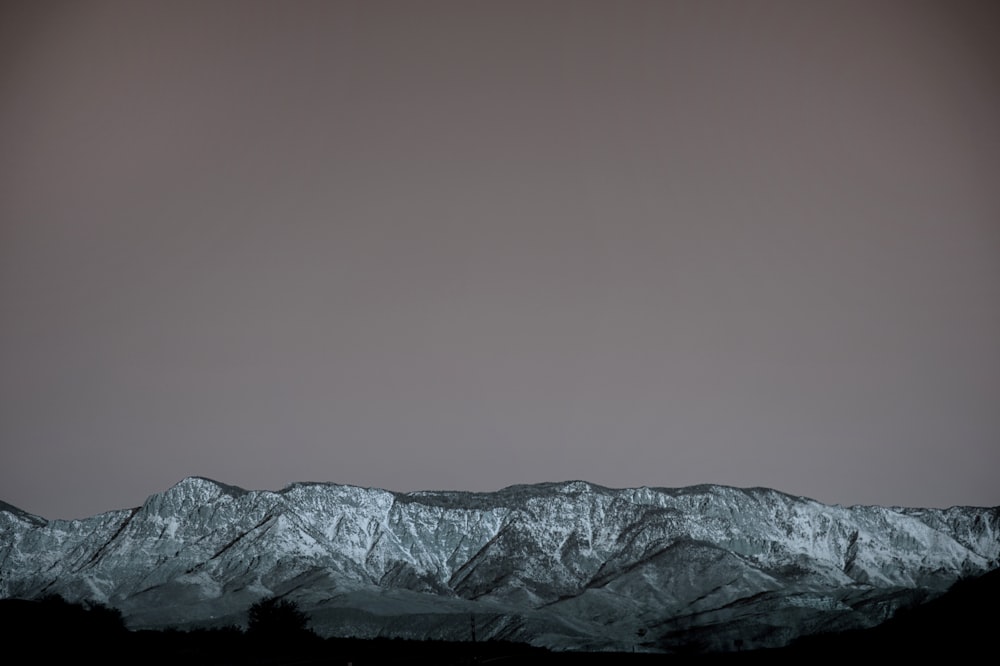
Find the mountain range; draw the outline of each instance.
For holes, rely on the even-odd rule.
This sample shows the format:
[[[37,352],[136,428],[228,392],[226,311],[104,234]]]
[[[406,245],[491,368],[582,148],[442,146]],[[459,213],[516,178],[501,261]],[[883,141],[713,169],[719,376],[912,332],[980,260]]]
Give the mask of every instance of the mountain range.
[[[521,641],[554,649],[596,650],[717,651],[783,646],[804,635],[876,626],[898,611],[935,598],[960,579],[1000,567],[1000,508],[956,507],[945,509],[829,505],[769,489],[704,485],[677,489],[655,488],[611,489],[580,481],[515,486],[488,493],[442,491],[402,493],[330,483],[295,483],[279,491],[252,491],[193,476],[149,498],[140,507],[109,512],[81,520],[47,520],[0,502],[0,598],[37,598],[55,593],[71,601],[92,600],[119,608],[131,628],[228,626],[245,622],[247,607],[267,596],[280,596],[297,602],[319,635],[463,640],[473,637]]]

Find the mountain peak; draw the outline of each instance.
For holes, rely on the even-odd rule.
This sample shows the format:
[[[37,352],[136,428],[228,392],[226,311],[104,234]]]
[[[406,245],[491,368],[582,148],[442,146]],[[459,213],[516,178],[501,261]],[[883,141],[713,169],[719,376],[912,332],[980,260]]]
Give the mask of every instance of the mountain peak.
[[[38,525],[43,525],[48,522],[43,518],[25,511],[17,507],[2,501],[0,501],[0,512],[6,513],[15,517],[16,519]]]
[[[175,492],[209,492],[211,493],[220,492],[235,496],[244,494],[250,492],[238,486],[223,483],[207,477],[194,475],[186,477],[182,479],[168,489],[166,493]]]

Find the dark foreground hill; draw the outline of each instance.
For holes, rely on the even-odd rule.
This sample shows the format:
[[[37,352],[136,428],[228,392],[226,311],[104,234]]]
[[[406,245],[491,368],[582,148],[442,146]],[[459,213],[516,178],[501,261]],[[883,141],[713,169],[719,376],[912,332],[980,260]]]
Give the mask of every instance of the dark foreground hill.
[[[924,604],[901,609],[886,622],[872,629],[808,637],[796,642],[789,652],[846,657],[852,655],[879,655],[897,658],[907,656],[917,659],[953,659],[960,656],[970,657],[996,653],[997,630],[1000,625],[1000,568],[980,576],[960,580],[945,594]]]

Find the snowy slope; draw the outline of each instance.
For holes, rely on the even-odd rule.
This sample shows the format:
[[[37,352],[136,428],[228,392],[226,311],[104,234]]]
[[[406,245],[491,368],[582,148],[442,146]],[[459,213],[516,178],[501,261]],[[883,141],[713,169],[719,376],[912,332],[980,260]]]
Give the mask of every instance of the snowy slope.
[[[920,509],[830,506],[771,490],[702,486],[680,489],[609,489],[579,481],[512,487],[493,493],[425,492],[404,494],[333,484],[294,484],[278,492],[248,491],[201,478],[189,478],[131,510],[114,511],[79,521],[47,521],[0,503],[0,597],[32,597],[55,592],[72,600],[93,599],[120,607],[133,627],[241,623],[247,606],[267,594],[288,595],[312,615],[314,628],[325,634],[468,638],[470,613],[476,616],[478,636],[523,640],[556,648],[667,649],[695,638],[706,647],[718,649],[780,645],[806,632],[878,624],[897,608],[938,594],[961,576],[984,572],[1000,565],[1000,508]]]

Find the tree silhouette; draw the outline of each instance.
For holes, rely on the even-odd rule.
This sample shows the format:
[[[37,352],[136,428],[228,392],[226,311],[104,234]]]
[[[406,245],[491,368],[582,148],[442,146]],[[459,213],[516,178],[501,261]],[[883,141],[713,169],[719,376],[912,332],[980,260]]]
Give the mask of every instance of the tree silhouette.
[[[88,624],[93,630],[97,630],[108,633],[125,631],[125,625],[122,613],[119,609],[94,601],[88,601],[85,606],[88,618]]]
[[[254,636],[272,638],[293,638],[313,633],[307,628],[308,616],[300,610],[295,602],[275,597],[268,597],[253,604],[248,610],[248,633]]]
[[[62,625],[80,634],[94,634],[107,635],[124,632],[126,629],[121,610],[90,599],[82,602],[70,602],[58,594],[48,594],[38,599],[39,611],[50,623]]]

